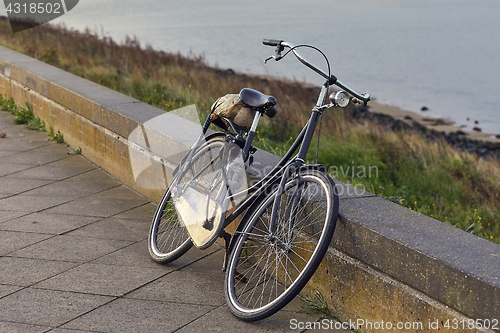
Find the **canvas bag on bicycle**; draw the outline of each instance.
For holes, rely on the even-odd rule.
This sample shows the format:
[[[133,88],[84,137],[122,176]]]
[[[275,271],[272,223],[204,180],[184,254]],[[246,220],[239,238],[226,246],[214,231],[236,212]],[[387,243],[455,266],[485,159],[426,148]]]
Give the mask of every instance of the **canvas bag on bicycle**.
[[[238,128],[247,131],[250,129],[255,116],[255,111],[244,105],[239,95],[237,94],[228,94],[219,98],[212,106],[212,112],[209,118],[214,122],[222,122],[227,129],[229,126],[228,120],[233,122]]]

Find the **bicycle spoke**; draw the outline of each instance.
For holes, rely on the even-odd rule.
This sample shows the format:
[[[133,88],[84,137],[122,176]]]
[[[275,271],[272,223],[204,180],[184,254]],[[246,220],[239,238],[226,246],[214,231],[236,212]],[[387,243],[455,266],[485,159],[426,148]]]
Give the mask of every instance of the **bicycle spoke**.
[[[251,215],[244,228],[235,234],[236,240],[235,249],[230,257],[229,268],[226,278],[226,296],[232,312],[242,319],[251,320],[264,317],[280,309],[296,295],[311,276],[325,253],[335,226],[338,209],[338,200],[333,206],[331,192],[333,186],[328,178],[319,172],[304,173],[297,178],[286,182],[281,201],[277,211],[274,231],[270,232],[271,217],[274,201],[273,193],[264,196],[260,207]],[[242,272],[248,280],[243,284],[232,277],[233,271]]]

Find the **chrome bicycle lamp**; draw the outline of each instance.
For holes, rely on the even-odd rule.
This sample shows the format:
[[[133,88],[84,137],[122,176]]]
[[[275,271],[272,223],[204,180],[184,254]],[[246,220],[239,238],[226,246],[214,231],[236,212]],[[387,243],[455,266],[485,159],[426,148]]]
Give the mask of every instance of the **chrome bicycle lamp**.
[[[346,92],[342,90],[340,90],[332,93],[329,97],[331,102],[334,106],[343,107],[347,106],[349,103],[350,99],[350,95]]]

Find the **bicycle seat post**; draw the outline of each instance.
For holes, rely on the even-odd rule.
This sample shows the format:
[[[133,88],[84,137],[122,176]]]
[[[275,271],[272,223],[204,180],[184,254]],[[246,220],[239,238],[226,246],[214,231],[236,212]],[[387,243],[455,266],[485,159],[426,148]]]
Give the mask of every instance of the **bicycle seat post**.
[[[259,122],[262,115],[261,112],[256,111],[255,114],[251,127],[248,133],[247,137],[243,150],[243,160],[246,162],[249,156],[250,150],[251,149],[253,140],[255,136],[257,127]]]

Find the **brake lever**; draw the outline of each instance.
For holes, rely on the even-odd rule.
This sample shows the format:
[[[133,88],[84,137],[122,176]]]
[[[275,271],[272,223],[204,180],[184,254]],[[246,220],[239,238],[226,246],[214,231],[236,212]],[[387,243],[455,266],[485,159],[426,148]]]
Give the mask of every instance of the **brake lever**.
[[[266,63],[270,60],[276,58],[274,57],[276,56],[272,55],[270,56],[264,60],[264,63]]]
[[[275,50],[275,54],[270,56],[269,57],[265,59],[264,63],[267,63],[269,60],[274,59],[276,60],[274,61],[278,61],[283,58],[283,55],[280,53],[284,50],[284,46],[283,46],[280,44],[279,46],[278,44]]]

